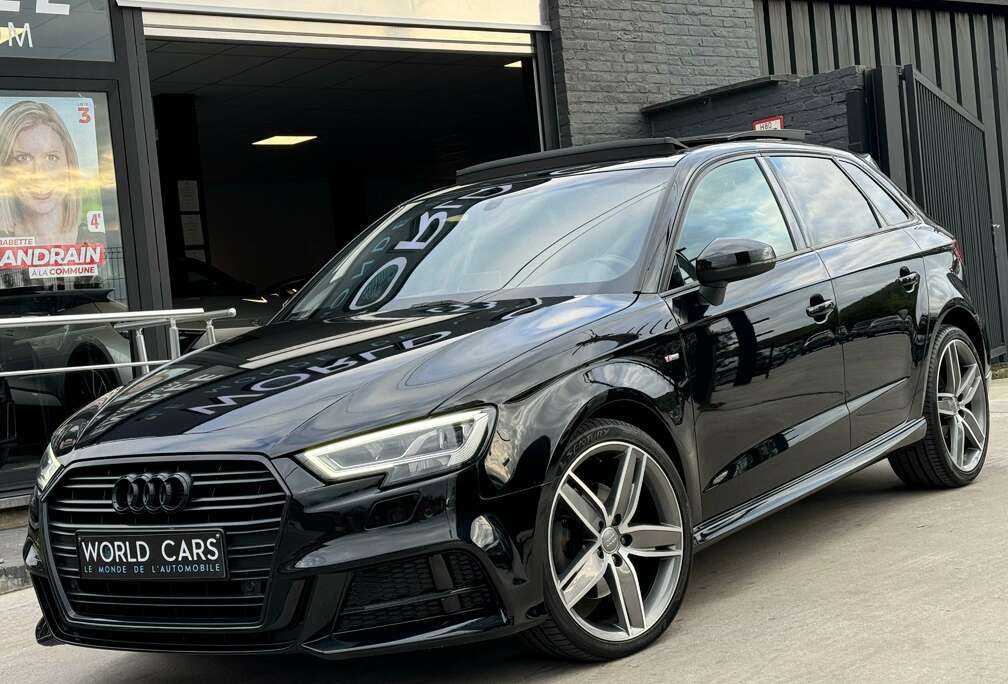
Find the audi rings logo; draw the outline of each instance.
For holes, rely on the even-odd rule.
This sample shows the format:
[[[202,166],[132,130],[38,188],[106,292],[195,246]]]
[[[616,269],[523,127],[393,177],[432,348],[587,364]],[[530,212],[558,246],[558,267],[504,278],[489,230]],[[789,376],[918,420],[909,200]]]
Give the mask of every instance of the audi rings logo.
[[[191,477],[183,472],[153,474],[149,473],[127,475],[120,478],[114,483],[112,501],[114,510],[119,514],[162,513],[175,513],[181,511],[188,502],[192,485]]]

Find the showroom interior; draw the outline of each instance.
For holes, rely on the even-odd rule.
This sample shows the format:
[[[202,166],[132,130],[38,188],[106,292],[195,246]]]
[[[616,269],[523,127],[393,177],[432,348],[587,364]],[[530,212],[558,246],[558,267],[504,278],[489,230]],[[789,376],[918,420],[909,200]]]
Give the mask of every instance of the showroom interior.
[[[147,52],[157,135],[167,247],[176,299],[186,291],[185,276],[176,271],[192,270],[192,260],[201,261],[258,291],[312,274],[366,225],[411,196],[452,183],[457,169],[473,163],[540,149],[531,59],[511,55],[265,44],[246,42],[148,39]]]

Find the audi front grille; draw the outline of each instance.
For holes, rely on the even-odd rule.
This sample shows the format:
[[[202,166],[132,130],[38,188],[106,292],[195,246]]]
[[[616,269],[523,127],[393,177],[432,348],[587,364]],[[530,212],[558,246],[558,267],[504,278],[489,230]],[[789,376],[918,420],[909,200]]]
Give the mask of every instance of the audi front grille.
[[[60,477],[44,502],[46,530],[60,589],[73,612],[80,618],[110,620],[141,625],[241,626],[254,625],[262,620],[273,564],[273,558],[285,512],[286,493],[264,461],[249,457],[209,457],[137,460],[71,465]],[[164,528],[223,529],[226,539],[228,578],[220,580],[146,581],[82,579],[80,575],[75,534],[84,530],[97,533],[138,532]],[[139,473],[172,473],[178,471],[188,473],[192,482],[190,498],[182,510],[171,514],[163,512],[117,513],[113,506],[113,488],[119,477]]]

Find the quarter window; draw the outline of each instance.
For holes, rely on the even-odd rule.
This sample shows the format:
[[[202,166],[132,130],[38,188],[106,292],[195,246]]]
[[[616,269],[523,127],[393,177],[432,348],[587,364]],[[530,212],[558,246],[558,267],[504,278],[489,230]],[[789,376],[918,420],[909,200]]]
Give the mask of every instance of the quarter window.
[[[721,165],[708,173],[701,179],[689,201],[676,246],[677,286],[693,280],[695,260],[714,239],[725,237],[740,237],[754,239],[770,244],[778,256],[794,252],[794,246],[779,205],[758,163],[752,158]]]
[[[866,199],[832,160],[814,157],[774,157],[771,161],[789,190],[804,221],[813,243],[819,245],[833,242],[869,233],[878,229],[878,224]]]
[[[886,224],[891,225],[900,223],[907,220],[908,215],[883,187],[863,170],[853,164],[845,162],[840,162],[857,185],[877,208]]]

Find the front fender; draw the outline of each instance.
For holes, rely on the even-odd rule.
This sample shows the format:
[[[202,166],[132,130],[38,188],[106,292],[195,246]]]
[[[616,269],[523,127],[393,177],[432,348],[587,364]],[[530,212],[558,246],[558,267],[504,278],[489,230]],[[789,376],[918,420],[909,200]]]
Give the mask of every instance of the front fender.
[[[482,494],[488,498],[551,482],[558,476],[557,463],[579,425],[592,416],[604,415],[626,420],[645,430],[668,451],[671,458],[680,463],[692,510],[699,515],[699,481],[689,412],[691,408],[681,382],[638,358],[622,358],[603,362],[567,376],[520,400],[501,405],[496,429],[483,464]]]

